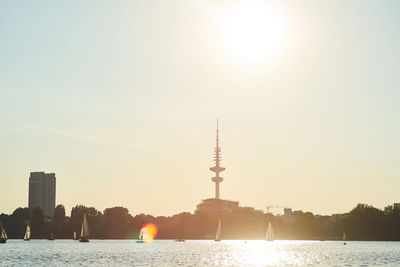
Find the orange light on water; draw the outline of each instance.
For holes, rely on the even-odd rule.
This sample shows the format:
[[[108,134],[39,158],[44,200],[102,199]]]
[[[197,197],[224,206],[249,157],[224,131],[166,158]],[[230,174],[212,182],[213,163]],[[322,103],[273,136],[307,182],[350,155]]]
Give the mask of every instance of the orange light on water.
[[[147,223],[149,224],[143,224],[142,227],[141,232],[145,233],[143,236],[143,241],[147,243],[153,242],[152,241],[157,234],[157,229],[156,225],[152,223]]]

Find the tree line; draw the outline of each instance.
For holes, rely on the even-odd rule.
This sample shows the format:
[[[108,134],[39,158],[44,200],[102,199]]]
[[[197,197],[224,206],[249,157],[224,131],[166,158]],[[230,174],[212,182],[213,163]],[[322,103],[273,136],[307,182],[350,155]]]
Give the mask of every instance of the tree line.
[[[214,239],[219,219],[221,220],[222,228],[222,239],[264,239],[268,222],[272,223],[276,239],[321,240],[340,240],[345,231],[348,240],[400,240],[400,209],[390,205],[382,210],[366,204],[359,204],[348,213],[327,216],[315,215],[310,212],[294,211],[295,221],[290,223],[284,222],[279,216],[250,209],[240,208],[229,213],[211,214],[193,214],[186,212],[171,216],[161,216],[155,217],[150,215],[140,214],[132,217],[127,208],[121,207],[107,208],[102,212],[92,207],[86,207],[82,205],[78,205],[72,208],[70,216],[66,216],[64,205],[58,205],[55,209],[54,218],[45,218],[41,209],[17,208],[11,215],[1,214],[0,219],[7,232],[9,238],[16,239],[23,239],[27,223],[31,226],[31,238],[48,238],[52,232],[58,239],[72,239],[74,230],[79,237],[82,222],[83,214],[86,213],[90,230],[90,238],[99,239],[128,239],[137,238],[143,224],[152,223],[156,225],[158,229],[157,239]]]

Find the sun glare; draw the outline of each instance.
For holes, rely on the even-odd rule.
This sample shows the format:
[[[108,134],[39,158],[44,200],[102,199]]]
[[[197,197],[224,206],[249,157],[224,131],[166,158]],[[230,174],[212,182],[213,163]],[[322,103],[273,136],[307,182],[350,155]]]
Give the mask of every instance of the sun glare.
[[[147,223],[149,224],[143,224],[141,230],[141,231],[143,234],[143,241],[146,243],[151,243],[156,235],[157,235],[157,229],[156,225],[152,223]]]
[[[242,2],[226,8],[220,18],[221,31],[220,35],[222,39],[224,49],[232,55],[238,58],[242,61],[255,61],[262,62],[267,60],[279,52],[279,48],[283,45],[285,34],[285,26],[282,17],[278,9],[259,2]]]

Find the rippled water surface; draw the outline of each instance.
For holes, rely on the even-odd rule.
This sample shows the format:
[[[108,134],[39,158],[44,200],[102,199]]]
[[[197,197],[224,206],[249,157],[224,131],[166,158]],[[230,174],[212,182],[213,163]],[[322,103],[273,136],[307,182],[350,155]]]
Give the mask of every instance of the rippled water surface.
[[[299,266],[303,265],[340,266],[400,266],[400,242],[348,242],[344,247],[343,242],[335,241],[275,241],[271,242],[263,241],[222,241],[223,242],[188,240],[184,242],[175,242],[171,240],[157,240],[148,244],[137,243],[133,240],[92,240],[88,243],[81,243],[71,240],[57,240],[53,241],[41,240],[33,240],[26,242],[19,240],[8,240],[6,244],[0,244],[0,266],[73,266],[77,265],[84,266],[278,266]]]

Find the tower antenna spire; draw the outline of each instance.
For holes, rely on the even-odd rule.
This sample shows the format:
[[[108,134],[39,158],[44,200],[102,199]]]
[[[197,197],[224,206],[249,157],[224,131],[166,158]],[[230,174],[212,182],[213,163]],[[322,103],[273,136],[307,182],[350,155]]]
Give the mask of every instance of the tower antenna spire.
[[[218,117],[217,120],[216,139],[216,146],[214,150],[215,154],[214,155],[215,166],[209,169],[215,173],[215,176],[210,179],[215,183],[215,198],[219,200],[220,196],[219,183],[223,181],[223,178],[219,176],[219,173],[225,170],[225,168],[220,166],[220,161],[222,161],[221,157],[220,156],[221,149],[219,145],[219,132]]]

